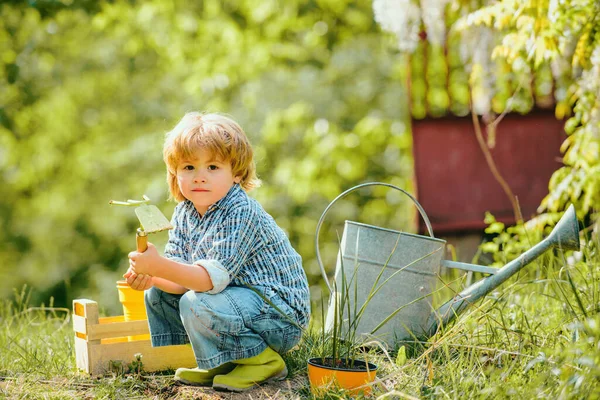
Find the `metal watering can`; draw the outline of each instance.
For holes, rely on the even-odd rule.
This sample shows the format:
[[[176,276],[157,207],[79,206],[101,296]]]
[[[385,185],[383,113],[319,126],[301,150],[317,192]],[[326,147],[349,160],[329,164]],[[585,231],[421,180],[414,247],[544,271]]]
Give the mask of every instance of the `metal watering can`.
[[[499,269],[442,259],[447,241],[434,237],[430,222],[423,208],[411,194],[396,186],[387,183],[373,182],[358,185],[340,194],[326,208],[317,224],[315,242],[317,259],[324,279],[331,293],[325,329],[331,329],[335,305],[334,296],[339,296],[330,285],[319,251],[319,233],[326,214],[337,201],[358,189],[378,185],[395,189],[405,194],[413,201],[425,223],[430,237],[402,232],[350,221],[345,221],[335,273],[335,288],[341,288],[343,284],[348,286],[350,310],[358,310],[368,301],[356,328],[356,337],[378,340],[392,347],[399,341],[420,340],[433,336],[439,328],[453,321],[458,314],[504,282],[550,248],[556,247],[566,250],[580,250],[578,224],[573,205],[570,205],[549,236],[516,259]],[[468,287],[437,309],[432,307],[432,295],[435,290],[441,267],[452,268],[485,273],[491,275]],[[380,287],[373,296],[373,289],[376,285]],[[344,318],[348,317],[346,308]]]

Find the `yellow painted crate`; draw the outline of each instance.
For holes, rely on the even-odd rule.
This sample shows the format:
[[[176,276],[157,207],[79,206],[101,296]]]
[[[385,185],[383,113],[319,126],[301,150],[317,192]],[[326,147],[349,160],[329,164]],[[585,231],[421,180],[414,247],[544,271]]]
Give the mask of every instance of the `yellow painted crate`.
[[[192,368],[197,366],[191,346],[187,345],[180,345],[157,347],[152,347],[149,339],[128,341],[128,336],[147,335],[149,332],[147,320],[131,321],[124,321],[124,316],[99,317],[97,302],[86,299],[75,299],[73,303],[73,326],[75,333],[75,342],[76,364],[78,369],[92,375],[100,375],[114,370],[117,365],[125,366],[135,361],[135,357],[138,353],[142,355],[143,370],[148,372],[175,369],[181,367]]]

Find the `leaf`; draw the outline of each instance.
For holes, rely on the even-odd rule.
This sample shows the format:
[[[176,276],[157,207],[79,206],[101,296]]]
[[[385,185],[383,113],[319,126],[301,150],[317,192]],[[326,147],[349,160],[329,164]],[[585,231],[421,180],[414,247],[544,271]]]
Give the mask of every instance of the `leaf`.
[[[541,354],[537,357],[529,361],[522,372],[525,374],[530,370],[536,365],[541,363],[545,363],[547,360],[544,354],[540,353]]]
[[[481,245],[481,250],[486,253],[494,253],[498,252],[499,248],[498,244],[493,242],[487,242]]]
[[[581,210],[587,214],[590,210],[594,202],[594,196],[597,195],[596,188],[597,181],[591,180],[586,183],[582,201],[583,205]]]
[[[541,65],[545,58],[546,49],[546,45],[543,37],[539,37],[536,39],[535,54],[535,59],[534,66],[537,70],[538,69],[540,65]]]
[[[570,112],[570,108],[566,102],[562,101],[556,104],[555,113],[556,118],[560,120],[565,118]]]
[[[500,222],[494,222],[488,226],[485,230],[485,232],[489,234],[494,233],[500,233],[504,230],[505,226],[504,223]]]
[[[485,213],[484,222],[484,223],[488,224],[488,225],[493,223],[497,221],[496,220],[494,216],[490,213],[486,211]]]
[[[406,351],[405,346],[401,346],[398,350],[398,354],[397,354],[395,362],[397,366],[402,366],[406,364],[407,359],[406,355]]]
[[[429,357],[427,357],[427,361],[428,379],[429,383],[433,383],[432,382],[434,378],[434,372],[433,363]]]
[[[565,124],[564,129],[567,134],[573,134],[573,133],[578,126],[580,121],[576,118],[572,117],[574,118],[569,118]]]

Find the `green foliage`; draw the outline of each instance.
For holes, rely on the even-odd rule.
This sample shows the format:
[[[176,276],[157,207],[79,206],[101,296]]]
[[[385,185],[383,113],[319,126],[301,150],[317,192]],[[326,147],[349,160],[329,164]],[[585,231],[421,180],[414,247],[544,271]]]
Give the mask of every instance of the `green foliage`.
[[[600,3],[593,0],[559,2],[550,0],[517,2],[510,0],[503,0],[482,8],[468,15],[457,23],[457,29],[468,30],[481,25],[498,32],[502,42],[493,50],[493,57],[507,63],[515,74],[525,61],[532,70],[539,71],[551,64],[555,70],[563,70],[555,74],[558,85],[565,76],[571,84],[567,91],[556,92],[556,114],[560,118],[573,112],[565,127],[568,137],[562,146],[564,166],[554,173],[549,184],[549,192],[538,211],[552,213],[566,209],[569,203],[574,203],[579,217],[587,216],[600,201],[600,110],[599,92],[600,88]]]
[[[324,315],[323,305],[321,303],[322,321],[327,321],[322,324],[320,351],[321,365],[353,369],[355,361],[360,359],[360,355],[364,353],[361,348],[362,340],[357,332],[358,327],[370,299],[370,295],[377,289],[377,284],[384,268],[381,272],[363,305],[357,305],[358,265],[354,265],[351,276],[347,276],[346,269],[341,266],[339,284],[337,279],[332,283],[332,295],[329,301],[328,316]],[[327,364],[326,358],[330,359],[331,365]]]
[[[400,379],[395,389],[412,392],[419,390],[431,397],[445,396],[464,398],[478,398],[482,396],[496,398],[518,397],[525,398],[593,398],[597,396],[598,356],[597,338],[598,302],[600,277],[598,273],[598,237],[589,238],[581,253],[565,254],[561,253],[543,258],[535,277],[526,273],[514,277],[475,308],[461,316],[455,325],[433,341],[428,351],[403,369],[406,379]],[[427,365],[428,374],[421,389],[411,381],[411,375],[423,367],[423,363]]]
[[[562,71],[553,77],[554,68],[548,64],[544,47],[535,60],[535,67],[527,62],[531,41],[527,33],[538,27],[539,21],[548,22],[543,18],[531,17],[533,7],[537,13],[544,12],[537,9],[543,1],[523,6],[514,1],[498,2],[483,0],[466,1],[462,0],[448,0],[417,2],[410,0],[374,0],[375,17],[383,29],[395,33],[397,39],[392,46],[399,48],[409,60],[409,75],[404,78],[410,82],[410,104],[412,117],[418,119],[450,115],[465,116],[471,111],[489,118],[504,112],[527,113],[535,107],[552,107],[555,96],[564,103],[566,90],[572,80]],[[523,35],[506,34],[503,30],[515,21]],[[541,43],[552,42],[546,33]]]
[[[484,232],[493,236],[491,240],[483,243],[480,248],[483,253],[491,254],[494,261],[492,265],[499,267],[503,266],[508,262],[518,257],[537,243],[541,241],[543,237],[551,232],[552,228],[558,221],[562,215],[562,211],[557,213],[545,213],[537,216],[523,223],[506,227],[503,223],[496,221],[495,217],[490,213],[486,213],[484,222],[489,225]]]
[[[5,299],[0,302],[0,322],[2,327],[0,331],[0,375],[28,374],[39,379],[50,378],[54,376],[63,376],[69,374],[74,368],[72,329],[69,309],[53,307],[52,301],[48,306],[30,306],[31,290],[23,286],[22,291],[14,291],[14,299]]]
[[[134,233],[138,223],[130,211],[109,207],[107,201],[147,194],[168,217],[175,204],[166,204],[167,192],[161,155],[163,136],[188,110],[224,111],[241,123],[254,144],[263,187],[252,193],[287,231],[303,259],[312,285],[318,289],[320,271],[315,259],[313,238],[316,221],[329,200],[349,187],[366,180],[383,180],[409,189],[412,169],[405,97],[400,69],[393,54],[382,46],[369,1],[288,1],[284,2],[218,1],[193,2],[139,1],[62,2],[4,3],[0,6],[0,173],[3,191],[0,201],[0,260],[0,297],[9,296],[11,288],[27,283],[36,288],[38,302],[53,295],[60,306],[70,306],[70,299],[79,297],[99,299],[113,314],[119,308],[114,283],[127,268],[126,256],[135,246]],[[324,228],[323,248],[329,266],[336,255],[336,231],[346,217],[409,231],[413,225],[411,205],[399,196],[382,191],[364,192],[339,207]],[[167,236],[164,232],[149,239],[162,248]]]
[[[574,203],[578,217],[588,224],[596,205],[600,203],[600,114],[599,92],[600,88],[600,3],[593,1],[568,1],[564,2],[536,1],[517,2],[506,0],[482,8],[459,20],[455,26],[457,30],[469,31],[476,27],[484,26],[495,31],[501,38],[501,43],[495,47],[492,57],[505,63],[516,74],[525,61],[530,69],[540,72],[546,65],[552,65],[553,69],[563,71],[553,74],[560,85],[561,77],[567,76],[571,86],[561,95],[556,94],[556,115],[561,118],[572,112],[572,116],[566,121],[565,130],[568,136],[561,148],[564,166],[554,173],[549,183],[549,192],[538,209],[539,215],[524,224],[506,228],[488,214],[485,221],[489,225],[485,232],[495,235],[493,239],[480,247],[483,252],[492,254],[495,265],[500,266],[515,258],[540,240],[558,220],[561,212]]]
[[[597,383],[600,379],[600,349],[598,345],[600,342],[600,316],[597,314],[581,322],[574,324],[573,328],[577,331],[577,340],[573,341],[564,347],[564,351],[558,355],[556,363],[556,368],[552,370],[550,374],[558,381],[560,392],[564,398],[598,398],[600,395],[600,389]]]
[[[381,382],[373,387],[373,397],[390,398],[413,396],[425,398],[506,398],[510,397],[579,399],[597,397],[600,366],[600,308],[600,243],[597,236],[589,236],[581,252],[564,254],[560,252],[544,258],[538,267],[539,277],[523,274],[513,277],[495,292],[461,315],[454,324],[425,344],[424,350],[416,356],[408,356],[405,350],[389,356],[372,350],[367,356],[381,369],[378,375]],[[30,290],[15,292],[13,299],[0,303],[0,326],[0,396],[11,398],[188,398],[200,396],[212,399],[213,390],[173,385],[172,375],[126,372],[92,379],[74,371],[73,333],[68,313],[49,307],[32,307],[29,302]],[[306,380],[301,378],[306,372],[306,359],[318,356],[322,345],[320,327],[314,324],[306,331],[298,348],[286,354],[284,358],[292,375],[283,388],[269,384],[258,389],[260,394],[270,393],[272,398],[312,398]],[[352,398],[348,394],[333,389],[320,398]]]

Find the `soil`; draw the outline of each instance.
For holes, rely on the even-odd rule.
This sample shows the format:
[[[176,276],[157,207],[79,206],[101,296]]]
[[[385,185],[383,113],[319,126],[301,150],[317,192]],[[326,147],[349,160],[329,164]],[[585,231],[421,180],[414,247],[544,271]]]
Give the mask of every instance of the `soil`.
[[[216,391],[208,387],[201,387],[189,386],[175,383],[161,389],[160,398],[178,399],[211,400],[244,400],[251,399],[255,400],[262,399],[300,399],[299,390],[307,387],[308,383],[305,376],[300,376],[282,381],[269,383],[241,393],[224,392]]]
[[[348,371],[369,371],[364,361],[357,360],[341,359],[334,360],[331,358],[325,358],[323,359],[319,358],[315,358],[311,360],[315,365],[323,366],[324,367],[340,369]],[[370,369],[374,369],[372,365]]]

